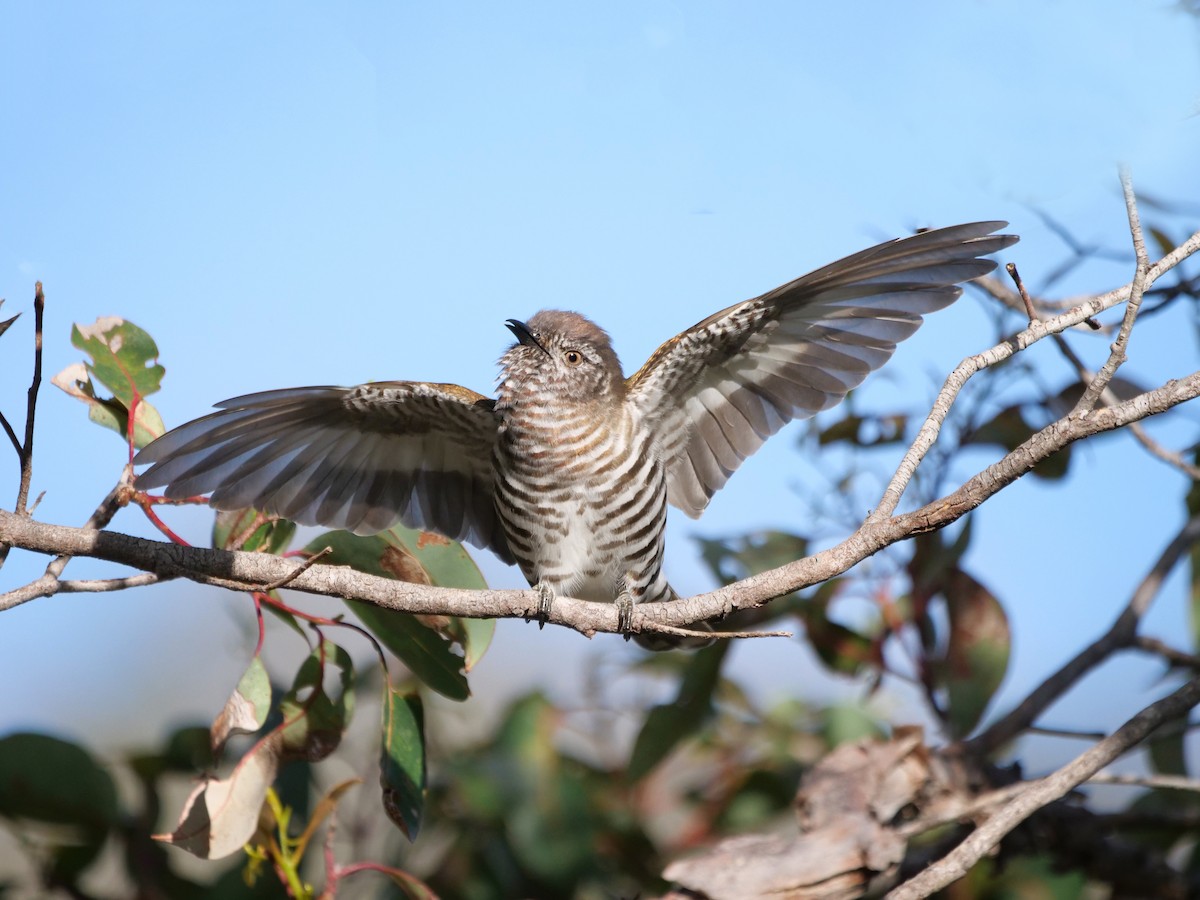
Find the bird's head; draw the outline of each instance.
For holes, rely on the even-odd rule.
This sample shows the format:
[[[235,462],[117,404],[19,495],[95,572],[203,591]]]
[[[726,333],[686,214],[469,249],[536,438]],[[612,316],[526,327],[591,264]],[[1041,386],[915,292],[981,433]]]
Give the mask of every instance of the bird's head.
[[[518,340],[500,359],[499,396],[501,404],[556,397],[575,403],[600,403],[620,400],[624,397],[625,387],[620,362],[605,331],[580,314],[566,311],[542,310],[525,322],[511,319],[505,323]]]

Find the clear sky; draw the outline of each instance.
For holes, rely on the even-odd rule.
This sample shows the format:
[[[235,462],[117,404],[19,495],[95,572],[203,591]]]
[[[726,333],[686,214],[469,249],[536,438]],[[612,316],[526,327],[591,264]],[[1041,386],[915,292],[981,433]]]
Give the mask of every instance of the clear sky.
[[[1127,246],[1115,165],[1128,161],[1140,189],[1168,201],[1200,203],[1200,52],[1196,22],[1165,2],[722,3],[649,2],[600,4],[220,3],[0,4],[0,290],[6,315],[29,309],[35,279],[47,286],[47,376],[80,357],[68,344],[69,323],[120,314],[155,336],[168,374],[157,404],[170,425],[198,416],[222,398],[265,388],[392,378],[450,381],[488,392],[509,336],[502,323],[544,307],[577,308],[608,328],[629,372],[662,340],[710,313],[869,244],[919,227],[1002,217],[1025,239],[1010,252],[1034,286],[1066,253],[1034,212],[1046,212],[1086,242]],[[113,735],[109,715],[125,699],[166,705],[170,722],[215,714],[253,647],[246,600],[178,584],[135,594],[55,597],[3,615],[0,655],[8,689],[0,706],[0,730],[40,726],[99,741],[153,740],[167,724],[158,713]],[[1122,438],[1082,453],[1070,485],[1020,484],[989,505],[970,565],[1008,604],[1018,638],[1006,698],[1012,699],[1108,621],[1180,522],[1180,479]],[[683,594],[710,587],[689,538],[768,526],[808,530],[796,487],[820,490],[820,461],[797,455],[794,428],[773,440],[737,474],[700,522],[672,520],[667,573]],[[40,410],[35,491],[48,491],[37,515],[52,522],[82,523],[116,478],[123,459],[120,441],[85,422],[84,409],[47,385]],[[479,677],[482,691],[569,684],[581,661],[634,652],[618,641],[505,623]],[[968,299],[940,315],[903,348],[869,397],[925,400],[957,360],[988,345],[992,331],[980,300]],[[824,699],[845,687],[814,677],[802,645],[781,641],[738,648],[733,670],[763,691]],[[1112,724],[1148,699],[1157,670],[1115,667],[1075,712],[1055,710],[1057,724]],[[1196,368],[1195,342],[1177,324],[1149,322],[1135,340],[1130,370],[1148,383]],[[23,321],[0,341],[0,408],[19,421],[28,377],[29,324]],[[1154,620],[1160,633],[1183,633],[1183,587],[1173,581]],[[1068,282],[1073,294],[1127,281],[1126,268],[1091,266]],[[16,553],[0,574],[0,590],[36,576],[45,561]],[[1068,376],[1050,345],[1037,349],[1049,384]],[[481,559],[496,586],[520,586],[518,573]],[[11,507],[17,467],[0,464],[0,500]],[[1189,427],[1156,432],[1181,444],[1195,438],[1196,410],[1184,411]],[[196,541],[205,539],[202,513],[177,518]],[[113,527],[149,535],[138,514],[125,512]],[[1092,530],[1119,504],[1120,534]],[[79,560],[67,571],[76,577],[110,570]],[[1090,361],[1102,358],[1104,342],[1079,340]]]

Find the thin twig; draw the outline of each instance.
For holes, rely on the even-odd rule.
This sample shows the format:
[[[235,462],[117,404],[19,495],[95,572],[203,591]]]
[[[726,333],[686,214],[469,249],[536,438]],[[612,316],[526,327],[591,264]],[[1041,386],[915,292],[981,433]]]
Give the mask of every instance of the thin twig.
[[[1151,438],[1140,423],[1131,423],[1129,428],[1134,437],[1147,451],[1160,460],[1176,468],[1193,480],[1200,480],[1200,468],[1187,462],[1181,455],[1165,448]],[[1056,346],[1074,369],[1081,382],[1086,386],[1096,378],[1096,373],[1089,369],[1075,352],[1062,334],[1053,334],[1052,338]],[[1106,405],[1111,406],[1121,402],[1112,389],[1111,384],[1106,386],[1100,398]]]
[[[1074,412],[1083,412],[1093,409],[1118,369],[1126,360],[1128,342],[1140,308],[1145,289],[1149,286],[1148,277],[1150,266],[1130,175],[1127,169],[1122,169],[1120,177],[1136,260],[1135,273],[1120,330],[1110,350],[1110,356],[1096,376],[1089,384],[1075,407]]]
[[[1183,716],[1200,702],[1200,677],[1188,682],[1173,693],[1140,711],[1110,736],[1101,741],[1052,774],[1029,785],[1028,789],[1009,802],[946,856],[886,895],[886,900],[920,900],[963,877],[975,863],[996,846],[1012,830],[1037,810],[1062,797],[1143,740],[1164,722]]]
[[[167,580],[168,576],[161,576],[155,573],[139,573],[135,575],[106,579],[78,580],[61,580],[55,576],[47,573],[30,583],[0,596],[0,609],[8,609],[29,601],[62,593],[92,593],[109,592],[152,585]]]
[[[1135,439],[1154,457],[1177,469],[1192,480],[1200,481],[1200,468],[1186,460],[1181,453],[1169,450],[1150,437],[1140,424],[1131,424],[1130,430]]]
[[[1015,263],[1010,262],[1006,264],[1005,269],[1016,286],[1020,297],[1022,301],[1028,318],[1031,324],[1040,320],[1036,311],[1032,300],[1026,289],[1020,276]]]
[[[1200,669],[1200,656],[1182,651],[1172,647],[1158,639],[1139,635],[1134,639],[1133,646],[1140,650],[1159,656],[1170,665],[1185,668]]]
[[[1040,736],[1067,739],[1094,741],[1102,739],[1107,734],[1103,731],[1087,730],[1077,730],[1035,725],[1031,724],[1025,729],[1024,734],[1036,734]]]
[[[970,282],[978,287],[986,294],[1015,312],[1027,314],[1027,310],[1021,297],[1015,292],[1005,287],[1000,278],[992,276],[982,276]],[[1047,300],[1041,297],[1033,301],[1035,309],[1040,309],[1039,319],[1043,316],[1054,316],[1078,307],[1092,298],[1087,295],[1056,300]],[[1102,330],[1106,327],[1094,320],[1084,323],[1092,330]]]
[[[1030,782],[1017,782],[966,799],[960,794],[952,794],[944,800],[933,804],[928,811],[917,818],[896,827],[896,832],[906,840],[952,823],[976,818],[1008,802],[1028,788]]]
[[[648,635],[662,633],[688,638],[697,638],[710,640],[717,639],[744,639],[786,637],[794,637],[793,633],[789,631],[704,631],[654,623],[643,626],[642,634]]]
[[[42,576],[27,585],[0,595],[0,611],[14,607],[34,599],[52,595],[64,589],[59,578],[73,554],[63,553],[51,560]],[[99,531],[109,524],[117,511],[127,503],[130,491],[129,484],[133,470],[127,465],[122,472],[122,477],[101,502],[82,528],[88,531]],[[6,549],[7,545],[1,545],[0,550]]]
[[[1181,790],[1200,793],[1200,780],[1180,776],[1156,774],[1152,775],[1142,775],[1103,773],[1097,773],[1088,779],[1087,783]]]
[[[984,352],[965,358],[947,378],[916,438],[906,452],[875,509],[866,520],[868,524],[879,524],[892,516],[917,468],[936,441],[942,425],[952,405],[968,380],[979,371],[1002,362],[1048,336],[1059,333],[1129,298],[1133,289],[1131,284],[1092,298],[1063,314],[1033,323],[1026,329]],[[1199,230],[1148,269],[1142,290],[1200,249],[1200,231]]]
[[[1170,571],[1200,538],[1200,514],[1190,519],[1165,549],[1135,590],[1128,603],[1106,633],[1084,649],[1043,682],[1012,710],[978,735],[963,744],[964,751],[979,757],[984,757],[1019,735],[1031,725],[1039,715],[1087,673],[1117,650],[1132,645],[1141,621]]]
[[[27,504],[31,481],[34,443],[34,431],[37,400],[42,374],[42,356],[43,344],[44,298],[42,283],[38,280],[35,284],[34,308],[35,312],[35,344],[33,378],[27,395],[27,408],[24,439],[21,455],[22,468],[20,485],[15,510],[19,514],[27,514]]]
[[[283,587],[289,584],[323,558],[332,554],[332,547],[326,546],[320,551],[303,560],[292,572],[254,590],[266,594]]]
[[[16,452],[19,466],[21,465],[23,456],[21,443],[13,428],[1,411],[0,413],[0,424],[9,438]]]
[[[0,420],[17,453],[20,470],[19,490],[14,510],[18,515],[28,516],[27,502],[32,476],[33,440],[36,403],[41,380],[43,332],[44,297],[42,284],[39,280],[35,285],[35,344],[33,377],[27,396],[26,424],[24,442],[19,441],[14,430],[5,417],[0,413]],[[10,549],[9,545],[0,543],[0,569],[4,565]]]
[[[94,593],[109,592],[151,585],[167,580],[155,573],[139,573],[134,575],[104,579],[72,580],[63,580],[58,583],[58,593]]]
[[[1016,287],[1028,318],[1031,323],[1039,321],[1039,317],[1036,310],[1035,305],[1022,280],[1015,264],[1011,262],[1006,264],[1005,268]],[[1093,331],[1101,331],[1102,325],[1093,318],[1088,317],[1084,322]]]

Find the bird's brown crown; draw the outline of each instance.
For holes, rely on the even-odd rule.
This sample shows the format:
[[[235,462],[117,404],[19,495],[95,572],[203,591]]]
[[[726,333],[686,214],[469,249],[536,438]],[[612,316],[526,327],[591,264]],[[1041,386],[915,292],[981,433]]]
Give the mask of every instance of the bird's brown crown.
[[[605,331],[587,318],[575,312],[543,309],[525,322],[510,324],[521,339],[502,356],[498,395],[500,408],[531,400],[538,401],[553,397],[579,403],[621,400],[625,392],[621,364]],[[520,337],[522,327],[527,333],[527,337]]]

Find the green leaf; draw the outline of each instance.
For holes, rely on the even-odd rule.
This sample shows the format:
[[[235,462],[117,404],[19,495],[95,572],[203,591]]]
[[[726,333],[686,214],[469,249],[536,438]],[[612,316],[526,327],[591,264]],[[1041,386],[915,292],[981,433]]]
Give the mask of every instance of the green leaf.
[[[423,683],[438,693],[452,700],[463,701],[470,697],[469,685],[464,673],[465,659],[453,651],[452,643],[418,621],[411,615],[357,601],[347,601],[347,605],[367,629]]]
[[[702,557],[715,577],[725,584],[801,559],[807,555],[808,541],[804,537],[780,531],[763,531],[732,539],[698,539]]]
[[[912,540],[913,554],[907,565],[912,591],[912,607],[910,615],[922,638],[922,646],[930,652],[938,645],[937,636],[928,615],[929,603],[943,588],[951,573],[957,569],[960,561],[969,547],[973,528],[973,517],[964,517],[962,528],[951,544],[946,541],[947,530],[936,531],[918,535]]]
[[[105,830],[118,822],[117,793],[109,774],[97,764],[86,750],[76,744],[39,733],[15,733],[0,740],[0,815],[10,818],[27,818],[50,823],[82,825],[90,829]]]
[[[882,659],[878,642],[867,636],[828,619],[826,610],[814,604],[807,607],[802,616],[808,641],[825,665],[832,671],[855,677],[865,669],[876,669],[882,666]]]
[[[936,681],[947,693],[947,723],[953,736],[964,737],[977,725],[1006,673],[1011,647],[1011,635],[1007,617],[998,599],[982,584],[961,569],[955,569],[946,579],[942,591],[946,601],[949,620],[949,637],[944,659],[936,666]]]
[[[635,782],[644,777],[682,741],[700,729],[712,715],[712,694],[718,684],[721,665],[730,645],[729,641],[721,641],[692,655],[685,668],[679,691],[673,702],[653,707],[649,712],[634,745],[627,771],[628,778]]]
[[[832,705],[826,708],[822,714],[824,720],[822,728],[823,736],[829,748],[834,748],[843,743],[856,741],[868,738],[881,738],[886,737],[877,723],[861,705],[846,703]]]
[[[992,419],[981,425],[963,441],[964,445],[992,444],[1001,447],[1006,453],[1013,451],[1039,430],[1027,421],[1021,405],[1015,405],[1002,410]],[[1039,478],[1054,480],[1064,477],[1069,467],[1071,448],[1066,447],[1038,463],[1030,473]]]
[[[127,758],[130,766],[147,785],[168,772],[192,774],[198,771],[211,771],[215,766],[211,743],[211,729],[203,726],[184,726],[171,733],[159,749],[134,754]]]
[[[902,414],[878,415],[865,415],[847,414],[819,432],[818,443],[821,447],[840,442],[867,448],[898,443],[903,440],[907,423],[907,416]]]
[[[16,733],[0,740],[0,816],[11,819],[30,819],[42,822],[73,826],[74,830],[55,851],[52,869],[55,877],[69,883],[99,855],[105,843],[109,830],[118,823],[119,813],[116,791],[111,778],[81,746],[46,735],[35,733]]]
[[[469,673],[481,659],[490,646],[495,633],[496,619],[461,618],[454,620],[461,624],[462,636],[460,642],[464,650],[464,670]]]
[[[486,589],[487,585],[477,565],[462,544],[436,534],[396,525],[381,534],[395,546],[403,547],[415,557],[429,577],[429,583],[436,586],[470,589]]]
[[[260,657],[256,655],[240,679],[235,690],[211,727],[211,746],[214,757],[230,736],[236,734],[249,734],[259,730],[265,723],[270,710],[271,688],[269,677]]]
[[[117,433],[124,440],[128,440],[128,408],[116,399],[98,397],[89,374],[83,363],[74,363],[54,376],[50,381],[69,395],[87,404],[89,420]],[[139,449],[165,432],[165,427],[157,410],[144,399],[138,405],[134,425],[134,446]]]
[[[346,601],[349,607],[374,636],[411,670],[416,677],[443,696],[460,701],[471,696],[464,672],[465,659],[453,650],[453,643],[409,614],[386,609],[358,601]],[[333,552],[322,559],[322,563],[347,566],[369,574],[428,584],[431,580],[419,561],[394,534],[387,532],[365,537],[342,531],[333,531],[321,535],[306,545],[305,552],[316,553],[329,546]]]
[[[280,710],[284,719],[282,730],[282,750],[285,758],[315,762],[325,758],[338,746],[352,716],[354,707],[354,673],[352,660],[344,649],[328,640],[323,640],[300,666],[292,688],[280,702]],[[330,698],[324,687],[325,667],[334,665],[339,671],[340,691],[337,698]]]
[[[1160,228],[1149,226],[1148,231],[1157,246],[1158,250],[1160,256],[1165,256],[1172,252],[1176,246],[1176,242]]]
[[[136,401],[158,391],[165,369],[157,363],[158,349],[150,335],[132,323],[117,317],[101,317],[92,326],[73,325],[71,339],[72,345],[90,355],[93,361],[87,368],[92,376],[111,390],[115,398],[127,409]]]
[[[1174,733],[1158,734],[1147,740],[1146,744],[1153,771],[1157,774],[1187,776],[1188,772],[1185,745],[1186,732],[1178,731]]]
[[[383,719],[381,762],[381,783],[384,807],[388,816],[403,832],[409,840],[415,840],[419,830],[423,811],[426,783],[423,719],[423,705],[417,692],[401,692],[389,687]]]
[[[487,583],[474,560],[462,544],[433,533],[396,525],[384,533],[385,538],[404,548],[414,556],[434,586],[478,590],[487,589]],[[495,631],[495,619],[486,619],[449,617],[443,631],[460,644],[464,652],[464,669],[467,673],[478,663],[489,647]]]
[[[144,398],[159,390],[165,369],[157,363],[158,350],[152,338],[135,324],[117,317],[101,317],[91,326],[72,325],[72,345],[92,356],[91,364],[73,364],[54,376],[51,382],[89,406],[89,418],[127,437],[128,411],[136,404],[137,411],[134,422],[134,445],[140,448],[165,431],[160,415]],[[113,392],[113,398],[99,398],[92,383],[93,378]]]

